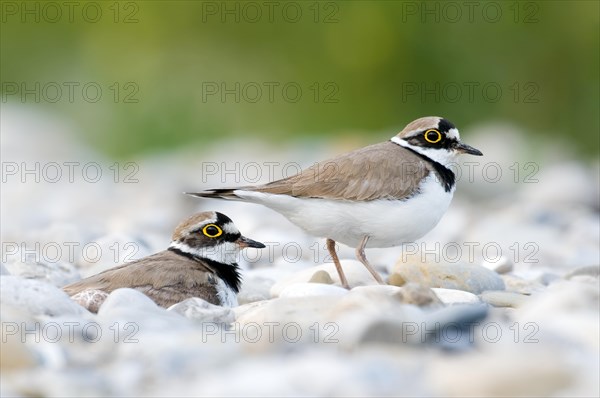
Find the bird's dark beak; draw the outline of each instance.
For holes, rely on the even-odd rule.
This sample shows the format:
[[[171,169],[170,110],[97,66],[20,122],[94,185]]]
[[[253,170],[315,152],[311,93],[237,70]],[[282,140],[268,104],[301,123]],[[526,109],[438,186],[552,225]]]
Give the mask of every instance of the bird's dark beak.
[[[243,236],[242,236],[236,241],[237,242],[241,249],[250,247],[253,248],[265,248],[266,246],[262,243],[252,240]]]
[[[482,156],[483,154],[481,151],[473,147],[468,145],[461,142],[458,142],[454,147],[454,149],[461,153],[464,153],[478,156]]]

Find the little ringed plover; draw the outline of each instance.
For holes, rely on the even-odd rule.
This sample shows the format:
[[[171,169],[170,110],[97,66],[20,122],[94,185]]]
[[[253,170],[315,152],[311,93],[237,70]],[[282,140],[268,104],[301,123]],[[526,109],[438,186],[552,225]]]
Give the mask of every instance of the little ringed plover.
[[[265,244],[243,237],[230,218],[221,213],[211,211],[196,214],[181,222],[175,229],[168,249],[144,258],[118,266],[64,287],[63,290],[79,303],[95,313],[111,291],[120,288],[133,288],[145,294],[159,305],[166,308],[188,298],[197,297],[216,305],[227,306],[237,306],[236,294],[240,288],[241,280],[237,260],[240,250],[247,247],[264,248]]]
[[[455,175],[449,167],[460,154],[482,155],[481,151],[461,142],[458,129],[449,121],[441,117],[423,117],[408,124],[403,130],[388,141],[372,145],[317,163],[293,176],[258,186],[210,189],[190,194],[194,196],[242,201],[264,205],[280,213],[313,236],[326,238],[328,250],[334,262],[343,287],[349,288],[335,249],[336,241],[355,248],[357,257],[366,267],[378,282],[383,283],[382,279],[369,263],[364,252],[364,248],[381,248],[398,246],[421,238],[437,224],[447,209],[455,191]]]

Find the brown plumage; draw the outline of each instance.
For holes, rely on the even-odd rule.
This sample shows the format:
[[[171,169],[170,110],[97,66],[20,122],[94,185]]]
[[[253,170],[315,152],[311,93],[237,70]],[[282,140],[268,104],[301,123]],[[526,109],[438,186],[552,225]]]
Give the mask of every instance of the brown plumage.
[[[86,290],[97,290],[109,293],[119,288],[131,288],[141,291],[161,306],[165,308],[191,297],[200,297],[213,304],[221,305],[217,295],[215,273],[206,265],[199,261],[195,261],[169,250],[165,250],[145,258],[110,269],[67,286],[62,289],[71,296]]]
[[[242,187],[236,189],[276,194],[282,194],[297,197],[365,201],[379,199],[404,199],[414,194],[418,187],[418,182],[434,170],[430,163],[426,162],[417,155],[391,142],[384,142],[362,148],[326,161],[320,162],[291,177],[259,186]],[[205,191],[202,196],[208,197],[213,196],[222,197],[233,195],[233,190],[216,190],[212,196],[211,191]]]

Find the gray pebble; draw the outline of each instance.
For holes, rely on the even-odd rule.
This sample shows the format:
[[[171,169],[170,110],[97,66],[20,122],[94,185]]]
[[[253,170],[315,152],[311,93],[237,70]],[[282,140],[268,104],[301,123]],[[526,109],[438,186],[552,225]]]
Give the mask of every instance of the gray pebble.
[[[66,285],[77,281],[81,279],[80,273],[75,266],[69,263],[60,261],[53,263],[49,263],[29,261],[17,261],[5,263],[6,268],[11,275],[18,276],[23,278],[43,281],[58,287],[62,287]]]
[[[529,296],[522,294],[513,292],[503,291],[486,291],[488,292],[483,292],[480,296],[483,301],[493,306],[498,307],[506,307],[517,308],[521,306],[529,300]]]
[[[233,311],[229,308],[214,305],[196,297],[187,299],[168,308],[168,311],[174,312],[186,317],[186,318],[201,322],[216,323],[221,324],[225,323],[226,324],[234,322],[235,318]]]
[[[45,282],[23,278],[16,276],[4,275],[0,277],[0,291],[2,304],[6,304],[23,310],[26,314],[33,315],[46,315],[50,316],[65,315],[82,315],[89,314],[84,308],[73,302],[67,294],[60,289]]]
[[[506,256],[502,256],[498,261],[494,262],[484,261],[482,265],[486,268],[491,270],[499,274],[504,274],[513,271],[514,267],[514,263]]]
[[[575,269],[564,276],[565,279],[570,279],[576,276],[589,276],[597,278],[600,276],[600,266],[584,266]]]
[[[504,283],[498,274],[486,268],[474,265],[456,264],[451,265],[430,263],[407,263],[397,262],[394,273],[399,274],[402,279],[408,282],[414,282],[428,287],[437,288],[455,289],[467,291],[476,294],[489,290],[504,290]]]

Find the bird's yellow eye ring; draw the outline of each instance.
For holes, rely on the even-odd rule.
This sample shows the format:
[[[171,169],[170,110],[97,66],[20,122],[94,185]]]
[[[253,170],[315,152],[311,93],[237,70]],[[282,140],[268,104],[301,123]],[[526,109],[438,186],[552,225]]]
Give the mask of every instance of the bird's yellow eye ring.
[[[208,237],[211,238],[215,238],[221,235],[222,235],[223,232],[221,228],[214,224],[207,224],[202,230],[203,234]]]
[[[442,138],[442,134],[437,130],[433,129],[429,129],[431,130],[427,130],[424,134],[424,137],[427,142],[430,143],[434,144],[440,142]]]

